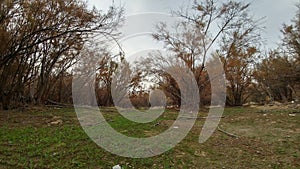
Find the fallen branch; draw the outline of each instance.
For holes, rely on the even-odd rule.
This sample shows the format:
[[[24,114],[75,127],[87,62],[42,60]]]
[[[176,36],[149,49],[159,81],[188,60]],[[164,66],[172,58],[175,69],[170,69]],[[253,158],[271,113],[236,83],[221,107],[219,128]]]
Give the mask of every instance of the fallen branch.
[[[222,117],[217,116],[211,117],[186,117],[182,116],[179,118],[192,119],[198,119],[196,120],[203,119],[214,119],[225,118],[225,116],[220,116]]]
[[[228,132],[224,130],[222,130],[218,125],[218,131],[219,131],[231,137],[235,138],[239,138],[240,137],[236,135]]]
[[[46,101],[54,105],[45,105],[51,107],[52,106],[64,108],[62,107],[73,107],[73,105],[71,104],[66,104],[53,101],[49,99]]]
[[[0,145],[1,146],[21,146],[19,144],[5,143],[1,144]]]

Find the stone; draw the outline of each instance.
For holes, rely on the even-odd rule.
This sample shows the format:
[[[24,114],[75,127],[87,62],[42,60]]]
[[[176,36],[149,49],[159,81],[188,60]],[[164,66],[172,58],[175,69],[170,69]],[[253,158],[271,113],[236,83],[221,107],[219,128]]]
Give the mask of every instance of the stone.
[[[59,125],[63,123],[64,122],[60,119],[57,120],[50,123],[52,125]]]

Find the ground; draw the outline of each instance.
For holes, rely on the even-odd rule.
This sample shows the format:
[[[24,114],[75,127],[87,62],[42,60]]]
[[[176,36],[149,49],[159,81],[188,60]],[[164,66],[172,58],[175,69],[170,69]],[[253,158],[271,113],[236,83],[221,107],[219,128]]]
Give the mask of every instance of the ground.
[[[238,136],[238,138],[232,137],[217,129],[208,141],[202,144],[198,143],[199,136],[206,114],[204,110],[199,113],[199,118],[191,131],[186,138],[173,149],[161,155],[150,158],[142,159],[133,159],[116,156],[98,147],[84,132],[77,119],[75,111],[71,108],[33,108],[26,110],[4,111],[0,111],[0,168],[93,168],[97,169],[104,168],[110,168],[118,164],[124,168],[227,168],[296,168],[300,168],[300,110],[287,108],[281,109],[269,109],[247,108],[240,107],[236,108],[226,108],[219,126],[223,130]],[[112,108],[104,108],[103,113],[108,122],[118,131],[129,136],[142,137],[147,137],[155,135],[162,131],[166,130],[172,123],[178,114],[175,110],[168,110],[158,119],[151,123],[141,124],[130,122],[122,117]]]

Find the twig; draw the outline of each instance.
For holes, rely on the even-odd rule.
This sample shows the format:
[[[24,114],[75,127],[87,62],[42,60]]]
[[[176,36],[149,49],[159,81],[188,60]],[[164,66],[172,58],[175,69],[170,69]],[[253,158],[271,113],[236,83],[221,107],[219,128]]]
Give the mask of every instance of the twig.
[[[152,155],[156,155],[150,147],[149,151]]]
[[[218,125],[218,131],[219,131],[231,137],[235,138],[239,138],[240,137],[236,135],[228,132],[224,130],[222,130]]]
[[[196,120],[203,119],[214,119],[221,118],[225,118],[225,116],[220,116],[222,117],[217,116],[211,117],[186,117],[182,116],[179,118],[193,119],[198,119]]]

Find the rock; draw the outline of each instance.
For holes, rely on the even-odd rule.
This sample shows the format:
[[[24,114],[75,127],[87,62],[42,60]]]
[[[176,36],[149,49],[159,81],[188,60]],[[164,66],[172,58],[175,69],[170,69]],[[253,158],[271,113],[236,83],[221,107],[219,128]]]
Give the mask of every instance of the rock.
[[[283,105],[282,104],[282,103],[275,101],[274,100],[274,105],[279,106]]]
[[[295,117],[297,115],[295,114],[289,114],[290,117]]]
[[[50,123],[52,125],[59,125],[63,123],[64,122],[60,119],[57,120]]]
[[[54,116],[52,119],[54,120],[61,119],[63,118],[60,116]]]
[[[256,107],[260,105],[259,103],[255,102],[248,102],[242,105],[245,107],[250,107],[248,106],[252,107]]]
[[[250,105],[250,108],[257,108],[259,106],[257,105]]]
[[[155,126],[161,125],[160,124],[160,122],[159,122],[154,125]]]
[[[195,151],[194,154],[195,156],[202,157],[206,157],[206,153],[202,151]]]

